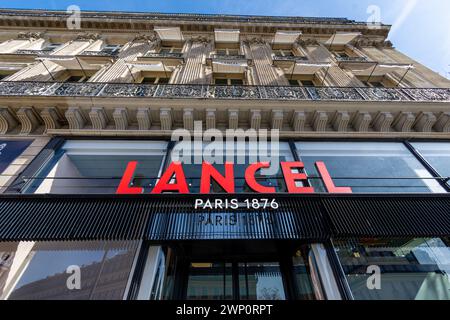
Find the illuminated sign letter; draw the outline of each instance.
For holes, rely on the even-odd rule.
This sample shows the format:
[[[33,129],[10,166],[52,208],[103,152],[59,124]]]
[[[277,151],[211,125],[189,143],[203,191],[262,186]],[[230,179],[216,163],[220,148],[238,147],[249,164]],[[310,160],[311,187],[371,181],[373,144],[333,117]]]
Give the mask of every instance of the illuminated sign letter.
[[[142,187],[129,187],[132,182],[134,174],[135,171],[138,163],[137,161],[133,161],[128,163],[126,170],[122,178],[118,188],[116,192],[118,194],[142,194],[144,190]]]
[[[225,176],[223,176],[209,163],[204,162],[202,166],[201,184],[200,191],[201,194],[209,194],[211,190],[211,178],[213,178],[227,193],[231,194],[235,193],[234,175],[234,171],[233,164],[228,162],[225,163]]]
[[[281,164],[287,188],[289,193],[314,193],[314,189],[311,187],[297,187],[295,182],[302,181],[307,181],[307,176],[303,173],[293,173],[292,170],[293,168],[300,170],[304,169],[304,164],[301,162],[282,162]]]
[[[247,169],[245,173],[245,179],[247,184],[253,191],[264,194],[265,193],[269,194],[276,193],[276,189],[273,187],[266,187],[259,184],[256,180],[255,175],[257,171],[263,168],[270,168],[270,163],[256,163],[251,165],[247,168]]]
[[[152,194],[160,194],[164,192],[171,191],[175,191],[184,194],[188,194],[189,191],[184,172],[182,166],[180,162],[173,162],[166,171],[157,183],[155,187],[152,192]],[[176,183],[171,184],[170,182],[175,174]]]

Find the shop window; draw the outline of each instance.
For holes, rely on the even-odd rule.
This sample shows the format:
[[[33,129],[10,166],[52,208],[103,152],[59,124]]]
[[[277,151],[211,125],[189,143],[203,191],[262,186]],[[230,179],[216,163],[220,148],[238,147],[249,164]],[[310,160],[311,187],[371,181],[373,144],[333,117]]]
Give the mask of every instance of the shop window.
[[[425,142],[423,143],[412,143],[413,146],[425,159],[439,174],[443,178],[450,177],[450,143],[440,142]],[[446,184],[450,186],[450,182]]]
[[[278,192],[286,192],[286,187],[279,162],[289,162],[294,160],[288,143],[283,142],[279,142],[278,157],[271,153],[271,143],[268,142],[266,150],[257,150],[256,143],[239,141],[234,143],[234,149],[230,150],[226,150],[226,145],[221,156],[218,155],[208,162],[212,163],[217,170],[223,175],[225,174],[224,164],[226,161],[234,163],[234,171],[235,189],[236,193],[253,193],[252,189],[248,187],[245,181],[245,171],[251,163],[260,162],[270,162],[273,166],[269,169],[263,169],[257,172],[256,178],[259,184],[268,187],[275,187]],[[200,189],[200,181],[202,169],[202,163],[197,163],[197,160],[210,155],[211,149],[207,153],[205,148],[209,148],[207,142],[203,146],[204,150],[192,150],[191,155],[186,157],[183,156],[183,148],[180,142],[174,149],[171,155],[171,161],[181,161],[189,187],[191,193],[199,193]],[[214,181],[211,188],[211,193],[225,193]],[[278,149],[278,146],[273,147]],[[217,160],[216,162],[211,160]]]
[[[95,141],[71,140],[64,144],[50,164],[39,173],[37,179],[32,179],[29,185],[24,189],[28,193],[81,194],[115,194],[129,161],[138,161],[133,186],[143,186],[147,194],[151,191],[159,174],[167,147],[167,142],[149,141]]]
[[[335,242],[335,249],[353,296],[357,300],[450,300],[450,248],[440,239],[413,239],[409,240],[377,240],[341,241]]]
[[[138,246],[138,242],[21,242],[19,243],[7,243],[0,244],[0,293],[2,299],[17,300],[123,300]]]
[[[443,188],[434,180],[432,176],[406,147],[401,143],[353,142],[298,142],[296,145],[299,156],[304,163],[311,183],[315,188],[317,192],[326,192],[315,168],[315,162],[320,161],[325,163],[336,185],[340,187],[351,187],[354,193],[417,193],[444,192]]]
[[[32,141],[28,140],[18,141],[0,140],[0,173],[4,172],[13,161],[18,157],[31,145]]]
[[[240,298],[243,300],[267,300],[271,301],[282,300],[286,300],[286,296],[283,284],[283,280],[279,263],[275,262],[270,263],[238,263],[239,273],[239,280]]]

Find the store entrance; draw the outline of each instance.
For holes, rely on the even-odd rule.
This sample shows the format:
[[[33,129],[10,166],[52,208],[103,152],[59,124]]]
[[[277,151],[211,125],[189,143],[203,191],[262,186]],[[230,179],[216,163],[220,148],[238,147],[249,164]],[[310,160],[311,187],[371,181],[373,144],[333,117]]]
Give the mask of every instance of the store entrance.
[[[309,245],[290,242],[264,241],[231,241],[223,242],[218,241],[214,242],[194,242],[182,245],[173,256],[177,258],[176,268],[175,293],[174,298],[184,300],[304,300],[312,300],[320,298],[319,288],[320,284],[314,278],[314,271],[310,270]]]
[[[283,277],[279,262],[224,262],[192,262],[189,266],[186,296],[186,300],[286,300],[287,296],[283,281]]]

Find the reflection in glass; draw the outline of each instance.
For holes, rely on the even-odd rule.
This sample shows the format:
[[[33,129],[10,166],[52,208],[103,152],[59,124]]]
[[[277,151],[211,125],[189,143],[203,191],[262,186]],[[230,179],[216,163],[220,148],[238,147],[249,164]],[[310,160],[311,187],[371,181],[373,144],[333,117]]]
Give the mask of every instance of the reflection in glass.
[[[425,142],[423,143],[412,143],[413,147],[428,161],[439,174],[442,177],[450,177],[450,143],[435,143]],[[450,183],[447,184],[450,186]]]
[[[298,300],[315,300],[316,298],[314,289],[312,284],[310,272],[309,267],[305,261],[303,257],[302,252],[299,250],[293,258],[293,270],[298,292],[297,297]]]
[[[418,193],[445,192],[435,179],[420,179],[424,178],[433,178],[430,174],[402,143],[353,142],[298,142],[296,146],[301,160],[305,163],[306,171],[312,184],[317,192],[327,192],[319,178],[314,162],[321,161],[325,163],[337,187],[351,187],[354,193]]]
[[[232,299],[232,265],[228,263],[192,263],[190,266],[188,283],[187,296],[187,300],[228,300]]]
[[[164,156],[167,148],[167,142],[149,141],[88,141],[79,140],[66,142],[58,153],[60,158],[38,175],[47,179],[34,179],[26,192],[42,194],[50,193],[57,194],[115,194],[118,186],[127,166],[130,161],[137,161],[138,165],[134,176],[133,187],[144,187],[146,193],[151,191],[159,174]]]
[[[13,285],[11,292],[7,298],[13,300],[119,300],[123,299],[127,283],[136,251],[137,242],[85,242],[81,243],[75,242],[73,243],[20,243],[13,254],[14,258],[7,265],[7,269],[3,265],[0,285],[6,288],[13,284],[7,280],[17,278],[17,283]],[[80,275],[78,283],[74,275]],[[77,282],[80,286],[78,289]]]
[[[282,277],[280,269],[279,263],[239,263],[239,284],[240,296],[242,300],[286,300]]]
[[[224,176],[225,170],[224,163],[228,161],[234,163],[234,177],[236,193],[253,193],[253,191],[249,188],[245,182],[245,172],[249,165],[258,162],[270,162],[273,167],[269,171],[265,169],[258,171],[256,175],[257,182],[266,187],[276,187],[277,192],[286,192],[286,188],[282,176],[282,171],[278,163],[283,162],[295,161],[288,143],[279,143],[279,148],[272,154],[270,142],[268,143],[265,152],[259,152],[257,143],[243,142],[236,142],[230,152],[225,146],[223,152],[219,155],[213,155],[217,162],[212,162],[213,166]],[[178,153],[173,152],[171,156],[171,161],[181,161],[191,193],[199,193],[200,189],[200,181],[202,170],[202,162],[204,158],[210,156],[211,150],[206,151],[209,145],[205,143],[202,148],[191,150],[190,156],[186,157],[179,151],[181,147],[177,148],[177,145],[174,149]],[[222,189],[217,183],[213,182],[211,189],[212,193],[224,193]],[[183,160],[190,158],[189,162]]]
[[[397,240],[344,242],[342,241],[335,243],[336,250],[355,300],[450,300],[450,248],[440,239],[413,239],[411,240]],[[379,269],[381,273],[379,290],[369,278],[375,274],[372,270]]]

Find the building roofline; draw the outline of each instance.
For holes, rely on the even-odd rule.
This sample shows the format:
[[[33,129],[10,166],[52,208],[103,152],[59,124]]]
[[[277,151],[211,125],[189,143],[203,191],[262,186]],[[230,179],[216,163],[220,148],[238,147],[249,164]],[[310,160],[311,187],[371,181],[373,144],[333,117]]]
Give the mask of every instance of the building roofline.
[[[209,21],[213,22],[218,21],[244,23],[279,23],[302,24],[318,24],[341,25],[354,25],[362,26],[367,24],[367,22],[360,22],[346,18],[330,17],[312,17],[290,16],[276,16],[254,15],[208,14],[182,13],[168,13],[146,12],[131,12],[109,11],[82,11],[80,14],[86,18],[104,18],[127,19],[133,18],[138,19],[152,19],[169,20],[192,21],[204,22]],[[0,8],[0,16],[39,16],[43,18],[50,17],[67,17],[72,14],[65,11],[57,10],[31,9],[6,9]],[[384,27],[390,27],[390,25],[380,24]]]

